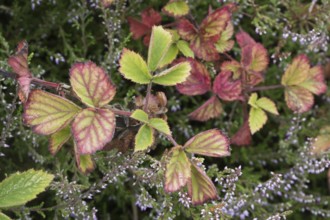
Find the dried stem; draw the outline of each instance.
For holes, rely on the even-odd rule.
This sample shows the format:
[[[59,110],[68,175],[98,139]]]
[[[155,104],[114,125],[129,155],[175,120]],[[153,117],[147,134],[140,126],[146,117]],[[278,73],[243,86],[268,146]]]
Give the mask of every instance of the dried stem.
[[[275,89],[284,88],[284,86],[282,85],[271,85],[267,86],[261,86],[248,89],[245,91],[250,92],[261,91]]]

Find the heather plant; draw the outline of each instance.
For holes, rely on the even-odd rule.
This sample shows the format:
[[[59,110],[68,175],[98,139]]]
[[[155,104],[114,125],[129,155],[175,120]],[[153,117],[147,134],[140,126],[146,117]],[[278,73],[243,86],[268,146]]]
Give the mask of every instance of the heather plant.
[[[329,51],[327,1],[313,1],[307,4],[296,1],[270,1],[269,5],[261,1],[224,2],[206,1],[201,2],[172,0],[167,2],[153,1],[96,0],[86,1],[42,1],[21,2],[17,1],[1,3],[0,11],[3,22],[0,27],[0,72],[3,77],[0,88],[2,126],[0,153],[0,171],[0,217],[6,219],[14,218],[137,219],[298,219],[304,217],[329,217],[329,178],[326,173],[330,166],[329,149],[329,94],[324,67]],[[14,199],[26,190],[28,196]],[[27,24],[25,16],[32,18]]]

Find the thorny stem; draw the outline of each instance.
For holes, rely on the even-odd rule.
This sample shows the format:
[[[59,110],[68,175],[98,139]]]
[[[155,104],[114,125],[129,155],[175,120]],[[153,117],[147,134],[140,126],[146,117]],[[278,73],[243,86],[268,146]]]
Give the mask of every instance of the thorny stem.
[[[148,110],[148,104],[151,92],[152,84],[152,82],[151,82],[148,84],[146,97],[145,100],[146,98],[143,108],[143,110],[146,111]]]

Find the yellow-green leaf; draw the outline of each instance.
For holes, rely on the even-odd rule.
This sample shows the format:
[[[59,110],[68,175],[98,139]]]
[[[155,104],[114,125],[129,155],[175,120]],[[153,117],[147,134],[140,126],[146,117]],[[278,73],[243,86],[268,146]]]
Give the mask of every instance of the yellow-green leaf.
[[[249,126],[252,134],[253,134],[258,131],[263,127],[267,120],[268,119],[266,114],[262,109],[258,108],[251,107],[253,108],[250,109],[249,118]]]
[[[172,151],[171,158],[167,164],[166,163],[165,180],[165,191],[168,192],[174,192],[178,190],[182,187],[186,185],[191,175],[190,164],[190,162],[187,157],[185,152],[181,149],[181,146],[176,146]]]
[[[328,125],[326,126],[325,126],[321,129],[319,134],[312,143],[314,148],[313,147],[313,152],[317,154],[321,154],[326,152],[330,150],[330,126]]]
[[[171,135],[171,132],[169,127],[166,121],[160,118],[153,118],[149,120],[149,126],[159,131],[168,135]]]
[[[306,89],[302,87],[298,86],[286,86],[285,89],[285,100],[288,107],[293,111],[298,113],[302,113],[307,111],[311,109],[314,103],[314,98],[312,93]]]
[[[29,201],[35,199],[38,194],[44,191],[46,187],[50,184],[54,177],[54,176],[45,172],[41,170],[37,171],[31,169],[21,173],[17,172],[17,173],[11,175],[4,180],[0,184],[0,208],[6,208],[16,206],[23,205]]]
[[[191,66],[190,66],[189,62],[182,62],[164,71],[159,74],[154,76],[152,81],[157,84],[163,85],[166,86],[176,85],[176,84],[184,82],[189,75],[191,70]]]
[[[214,157],[222,157],[229,156],[230,154],[229,144],[229,140],[227,136],[217,129],[212,129],[200,133],[191,138],[184,146],[185,151],[192,153],[197,154]]]
[[[11,218],[3,213],[1,211],[0,213],[0,220],[11,220]]]
[[[72,131],[75,143],[76,143],[79,154],[91,154],[98,150],[101,150],[106,144],[112,140],[115,129],[116,122],[115,115],[111,110],[107,109],[101,109],[87,108],[82,111],[77,115],[72,124]]]
[[[149,46],[148,55],[148,66],[150,71],[154,71],[158,68],[166,54],[172,42],[172,36],[170,32],[162,28],[164,27],[159,26],[155,26],[152,28],[152,32]]]
[[[63,144],[67,142],[71,136],[71,133],[70,126],[68,126],[63,129],[55,133],[50,136],[49,146],[49,150],[52,155],[55,155],[60,149],[63,145]]]
[[[202,204],[208,200],[213,199],[217,199],[218,197],[217,191],[212,181],[211,180],[204,171],[193,163],[191,163],[191,177],[187,184],[188,188],[188,193],[192,200],[192,204],[197,205],[198,205]]]
[[[257,93],[252,93],[249,99],[248,104],[255,108],[258,108],[257,104],[256,104],[258,97]]]
[[[136,152],[145,150],[152,145],[154,141],[153,132],[152,128],[146,124],[145,124],[141,126],[138,132],[135,137],[135,147],[134,151]]]
[[[176,44],[178,49],[179,49],[179,50],[185,57],[189,57],[194,58],[194,53],[191,49],[188,42],[187,42],[183,40],[179,40]]]
[[[178,53],[178,48],[174,44],[170,46],[166,54],[162,60],[159,65],[159,68],[161,68],[171,63],[172,63],[173,60],[177,57]]]
[[[28,126],[32,126],[33,131],[39,134],[47,135],[52,134],[62,129],[67,126],[81,109],[81,108],[76,105],[72,102],[66,99],[56,95],[40,90],[33,90],[30,94],[28,99],[24,107],[24,116],[23,114],[24,121]]]
[[[281,81],[282,85],[287,86],[293,85],[297,85],[303,82],[308,77],[308,73],[310,68],[309,61],[306,55],[300,55],[296,57],[286,70],[283,76]]]
[[[149,121],[148,114],[142,110],[140,109],[138,109],[136,110],[132,113],[130,117],[136,120],[140,121],[144,123],[148,123]]]
[[[184,1],[172,1],[168,3],[167,3],[162,10],[163,10],[163,12],[170,16],[177,17],[179,17],[187,15],[189,12],[189,8],[188,4]]]
[[[122,55],[119,62],[120,64],[119,72],[127,79],[128,79],[136,83],[143,84],[147,84],[151,81],[152,76],[149,71],[146,63],[142,57],[138,54],[125,48],[124,47]]]
[[[95,63],[91,62],[87,62],[85,63],[77,63],[72,66],[70,70],[70,82],[73,90],[82,102],[86,105],[92,107],[102,107],[110,102],[113,98],[115,96],[116,90],[115,86],[112,84],[108,76],[104,70],[96,65]]]
[[[263,97],[259,99],[258,99],[255,104],[262,109],[271,113],[277,115],[279,114],[276,107],[275,103],[271,100],[267,98]]]

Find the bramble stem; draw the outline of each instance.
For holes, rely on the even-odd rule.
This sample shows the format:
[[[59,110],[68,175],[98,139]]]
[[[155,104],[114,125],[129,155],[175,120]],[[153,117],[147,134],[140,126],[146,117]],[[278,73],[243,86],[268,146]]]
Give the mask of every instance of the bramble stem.
[[[143,107],[143,110],[146,112],[148,108],[148,104],[151,92],[152,84],[152,82],[151,82],[148,84],[146,98],[145,99],[145,103]]]
[[[167,138],[174,146],[178,146],[179,145],[174,139],[171,135],[164,134]]]
[[[282,85],[271,85],[267,86],[262,86],[256,87],[249,89],[247,89],[247,92],[250,92],[261,91],[275,89],[284,88],[284,86]]]

